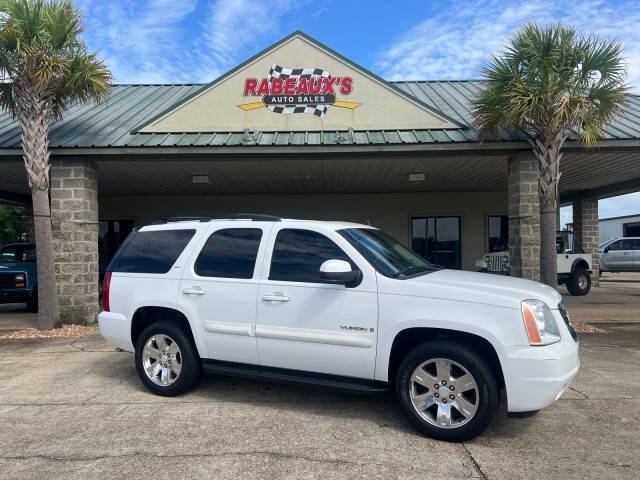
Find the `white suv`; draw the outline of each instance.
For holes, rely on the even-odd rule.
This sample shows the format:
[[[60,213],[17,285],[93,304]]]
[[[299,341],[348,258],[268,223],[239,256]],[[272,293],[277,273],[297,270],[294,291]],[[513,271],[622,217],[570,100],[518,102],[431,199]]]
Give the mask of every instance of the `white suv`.
[[[497,412],[500,388],[505,388],[509,412],[532,412],[550,405],[568,388],[579,369],[578,341],[557,291],[537,282],[487,274],[439,269],[376,228],[352,223],[292,220],[262,215],[237,215],[222,219],[175,218],[136,230],[125,241],[108,268],[103,287],[103,310],[98,319],[103,338],[126,351],[133,351],[140,379],[154,393],[167,396],[180,394],[195,386],[203,369],[219,373],[305,383],[360,392],[375,392],[393,389],[406,416],[426,436],[460,442],[482,433]]]

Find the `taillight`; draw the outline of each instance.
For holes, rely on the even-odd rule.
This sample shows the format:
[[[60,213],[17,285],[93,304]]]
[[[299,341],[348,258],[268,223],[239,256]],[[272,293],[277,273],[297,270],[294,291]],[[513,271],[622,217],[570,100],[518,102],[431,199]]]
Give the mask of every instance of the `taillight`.
[[[110,288],[110,284],[112,273],[110,272],[106,272],[103,282],[102,293],[102,305],[103,311],[108,312],[110,311],[109,296]]]

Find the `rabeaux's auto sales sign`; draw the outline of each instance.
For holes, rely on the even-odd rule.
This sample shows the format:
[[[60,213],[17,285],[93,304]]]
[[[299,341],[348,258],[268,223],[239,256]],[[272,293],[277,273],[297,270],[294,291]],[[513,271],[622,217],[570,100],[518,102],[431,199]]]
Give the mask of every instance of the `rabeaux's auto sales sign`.
[[[352,94],[354,87],[353,78],[346,76],[333,76],[325,70],[320,68],[286,68],[274,63],[269,71],[268,76],[260,79],[254,78],[245,78],[243,96],[248,97],[261,97],[261,100],[237,105],[245,111],[266,108],[273,113],[286,114],[307,113],[323,118],[331,106],[340,108],[355,109],[361,104],[342,99]]]

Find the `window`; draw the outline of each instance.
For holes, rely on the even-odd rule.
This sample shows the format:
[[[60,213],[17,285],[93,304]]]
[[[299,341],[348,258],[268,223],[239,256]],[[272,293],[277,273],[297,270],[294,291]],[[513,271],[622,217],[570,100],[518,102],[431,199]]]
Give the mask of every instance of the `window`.
[[[262,234],[262,229],[238,229],[224,229],[214,232],[207,241],[197,259],[195,265],[195,272],[201,276],[246,279],[252,278]]]
[[[13,246],[9,246],[2,249],[1,256],[3,263],[15,263],[19,255],[19,251],[18,247]]]
[[[622,243],[622,247],[618,247],[618,250],[636,250],[640,249],[640,240],[632,239],[624,239],[619,242],[616,243]]]
[[[628,245],[625,245],[625,241],[623,240],[619,240],[614,242],[613,242],[609,245],[606,247],[611,251],[617,251],[626,250]]]
[[[488,249],[489,253],[496,252],[508,251],[508,215],[488,215]]]
[[[121,245],[134,228],[134,220],[99,220],[98,242],[99,262],[99,267],[100,275],[103,275],[107,267]]]
[[[416,217],[412,218],[412,249],[417,253],[425,258],[434,265],[452,269],[461,269],[461,263],[460,217],[454,216],[449,217]]]
[[[316,283],[326,283],[320,276],[320,267],[326,260],[335,259],[347,261],[351,264],[352,270],[357,268],[344,252],[332,241],[322,234],[310,230],[292,229],[283,229],[278,232],[273,250],[269,280]]]
[[[115,256],[111,270],[117,272],[162,274],[168,272],[171,268],[195,233],[194,229],[183,229],[179,230],[164,230],[137,232],[123,247]]]
[[[34,247],[25,247],[23,250],[22,257],[22,261],[25,263],[35,263],[37,258],[36,255],[36,248]]]

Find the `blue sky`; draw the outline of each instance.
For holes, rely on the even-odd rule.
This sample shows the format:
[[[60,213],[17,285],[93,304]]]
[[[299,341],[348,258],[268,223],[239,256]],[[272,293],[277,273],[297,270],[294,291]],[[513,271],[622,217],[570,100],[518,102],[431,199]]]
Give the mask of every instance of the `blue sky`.
[[[532,0],[510,1],[482,0],[469,1],[425,0],[322,0],[75,0],[86,17],[86,39],[91,49],[97,50],[112,70],[117,83],[208,82],[294,30],[300,29],[351,59],[387,79],[456,79],[479,78],[481,69],[491,54],[499,51],[516,28],[529,20],[544,23],[563,21],[584,32],[619,41],[624,47],[628,65],[628,83],[640,94],[640,0]],[[640,212],[640,193],[600,202],[600,217]],[[570,217],[564,209],[561,221],[570,221]]]

